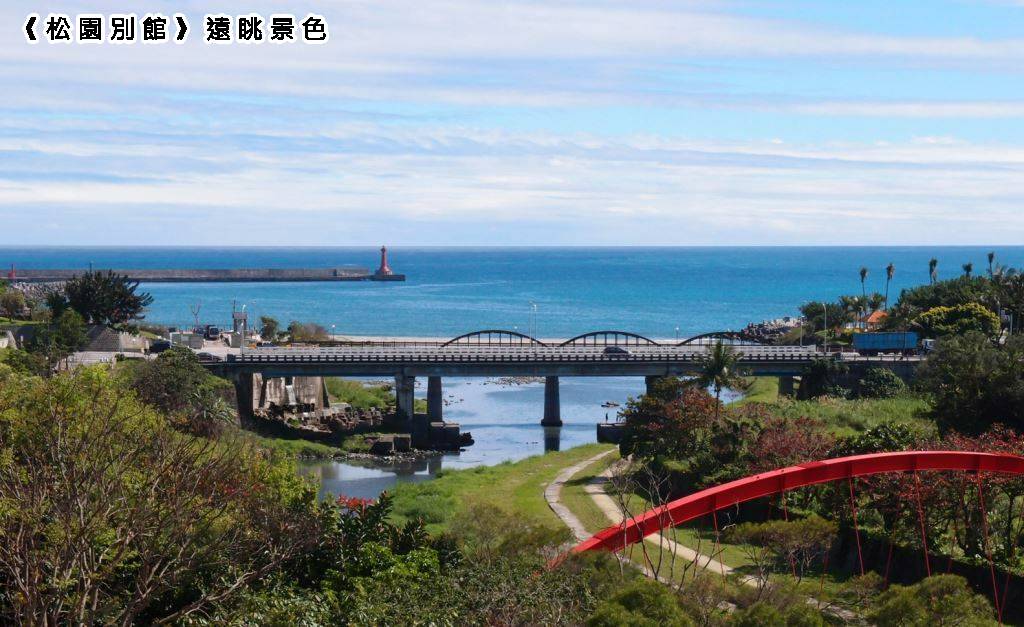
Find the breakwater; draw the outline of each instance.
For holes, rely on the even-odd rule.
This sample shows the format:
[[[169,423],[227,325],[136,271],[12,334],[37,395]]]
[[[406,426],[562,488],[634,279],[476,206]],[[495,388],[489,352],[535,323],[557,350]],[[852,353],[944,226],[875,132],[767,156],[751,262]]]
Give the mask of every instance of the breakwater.
[[[149,283],[200,283],[223,282],[312,282],[335,281],[405,281],[405,275],[376,272],[370,272],[367,268],[352,266],[330,268],[262,268],[214,269],[112,269],[115,273],[128,276],[132,280]],[[15,281],[39,283],[66,281],[85,272],[77,269],[26,269],[16,268],[9,273],[8,278]]]

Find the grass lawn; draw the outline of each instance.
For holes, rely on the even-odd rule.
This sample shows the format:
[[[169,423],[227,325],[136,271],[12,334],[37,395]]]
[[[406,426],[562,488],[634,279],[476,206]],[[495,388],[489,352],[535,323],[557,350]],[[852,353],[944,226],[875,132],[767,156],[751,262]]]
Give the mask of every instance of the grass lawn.
[[[748,387],[745,391],[743,397],[730,404],[738,406],[750,403],[766,403],[771,404],[776,402],[779,397],[779,379],[775,377],[752,377],[748,378]]]
[[[295,458],[303,457],[308,458],[331,458],[342,455],[347,451],[343,449],[317,442],[299,439],[292,439],[265,437],[249,431],[239,430],[239,436],[275,453],[286,457]],[[361,440],[363,436],[357,436]]]
[[[910,423],[927,430],[934,429],[934,423],[925,416],[930,404],[922,398],[910,396],[890,399],[856,399],[852,400],[829,398],[802,401],[780,398],[771,407],[773,414],[795,418],[803,416],[817,419],[827,424],[835,434],[840,436],[857,434],[884,422]]]
[[[609,449],[611,444],[589,444],[564,451],[530,457],[516,462],[508,462],[493,466],[442,472],[433,480],[420,483],[404,483],[397,485],[394,491],[394,508],[392,516],[396,523],[402,524],[407,520],[419,518],[426,522],[428,532],[434,533],[446,530],[454,515],[463,507],[472,503],[490,504],[554,528],[562,528],[562,523],[547,505],[543,493],[545,487],[564,468]]]

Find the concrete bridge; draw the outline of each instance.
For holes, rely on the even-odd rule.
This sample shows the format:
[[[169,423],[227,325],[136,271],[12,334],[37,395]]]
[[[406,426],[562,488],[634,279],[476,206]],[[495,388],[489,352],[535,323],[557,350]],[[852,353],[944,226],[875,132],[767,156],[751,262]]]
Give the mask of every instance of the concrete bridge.
[[[596,331],[558,342],[543,341],[512,331],[488,330],[470,333],[445,342],[370,342],[298,347],[273,347],[253,349],[229,356],[226,361],[211,364],[211,369],[235,381],[241,399],[252,398],[252,377],[257,374],[267,377],[337,376],[394,377],[398,416],[414,422],[414,389],[416,377],[427,377],[427,411],[424,424],[443,421],[442,377],[532,376],[545,378],[545,396],[542,426],[560,426],[559,376],[645,376],[648,386],[659,377],[692,375],[700,371],[709,345],[720,340],[735,345],[742,371],[751,376],[782,377],[783,393],[792,391],[793,381],[811,362],[826,355],[816,347],[757,345],[728,332],[710,333],[669,345],[632,333],[620,331]],[[917,363],[918,357],[864,357],[850,353],[839,356],[855,371],[868,365],[890,367],[906,377]]]

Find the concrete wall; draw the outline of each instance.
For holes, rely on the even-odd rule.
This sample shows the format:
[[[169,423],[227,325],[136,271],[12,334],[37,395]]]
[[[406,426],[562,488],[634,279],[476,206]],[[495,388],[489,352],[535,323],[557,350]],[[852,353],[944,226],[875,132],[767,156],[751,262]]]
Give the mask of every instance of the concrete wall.
[[[260,374],[255,374],[253,384],[253,409],[268,408],[272,405],[283,407],[299,405],[308,405],[317,410],[323,409],[328,405],[323,377],[297,377],[291,378],[291,384],[287,384],[288,378],[263,378]]]

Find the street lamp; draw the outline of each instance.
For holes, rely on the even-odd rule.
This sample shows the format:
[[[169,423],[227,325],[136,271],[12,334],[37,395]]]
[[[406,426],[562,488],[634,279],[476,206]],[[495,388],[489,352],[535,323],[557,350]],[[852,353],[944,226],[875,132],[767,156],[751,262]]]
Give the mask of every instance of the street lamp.
[[[679,339],[679,334],[680,328],[681,327],[677,326],[675,328],[675,340],[678,341]]]

